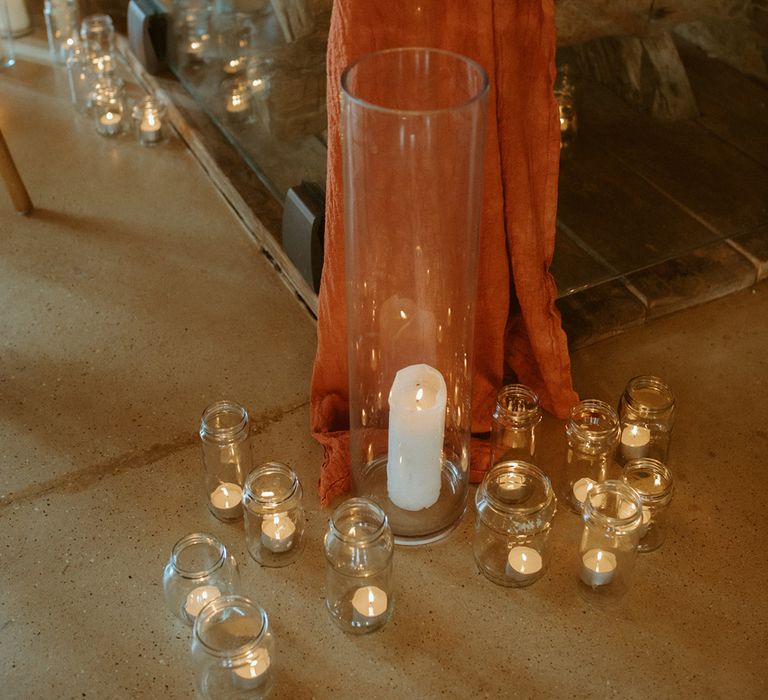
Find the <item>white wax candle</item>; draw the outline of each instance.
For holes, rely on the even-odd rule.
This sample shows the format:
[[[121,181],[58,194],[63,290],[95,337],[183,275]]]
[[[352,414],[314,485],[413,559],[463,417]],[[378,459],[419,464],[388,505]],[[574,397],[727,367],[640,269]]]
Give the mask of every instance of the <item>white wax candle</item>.
[[[642,458],[647,456],[651,435],[650,430],[644,426],[634,425],[628,425],[622,430],[621,439],[621,450],[623,458],[626,460]]]
[[[650,508],[646,506],[641,506],[642,517],[639,529],[640,537],[643,537],[647,531],[652,519],[652,512]],[[632,516],[635,512],[634,506],[628,502],[624,502],[619,508],[618,513],[619,518],[627,518]]]
[[[234,679],[234,683],[237,687],[251,689],[259,687],[264,681],[271,664],[270,656],[266,648],[263,647],[256,650],[251,658],[248,662],[233,669]]]
[[[210,498],[212,509],[217,516],[224,519],[233,519],[242,516],[242,505],[243,489],[238,485],[230,482],[226,482],[218,485],[214,491],[210,494]]]
[[[288,551],[293,547],[293,543],[296,527],[294,523],[286,513],[276,513],[269,516],[265,516],[262,521],[261,528],[262,532],[261,537],[262,545],[270,551],[278,553]]]
[[[21,36],[30,31],[31,27],[30,19],[25,5],[24,0],[7,0],[8,22],[10,26],[10,30],[13,37]],[[4,15],[0,12],[0,29],[7,29]]]
[[[387,480],[388,495],[394,506],[413,511],[429,507],[438,501],[441,487],[442,453],[445,422],[447,389],[443,376],[439,371],[425,364],[407,366],[397,372],[389,394],[389,422]]]
[[[353,614],[353,621],[359,624],[369,624],[375,621],[387,612],[388,598],[386,592],[376,586],[364,586],[356,590],[352,598]]]
[[[507,558],[506,571],[507,576],[517,581],[522,582],[529,581],[537,576],[541,571],[543,564],[542,558],[539,552],[531,547],[523,546],[515,546],[510,551]]]
[[[572,489],[575,500],[582,506],[585,502],[589,491],[598,483],[589,478],[585,477],[576,481],[573,485]]]
[[[160,130],[162,126],[160,120],[155,117],[155,115],[150,113],[144,116],[141,121],[139,127],[142,140],[146,142],[154,142],[160,140],[161,134]]]
[[[211,585],[205,585],[194,588],[187,596],[185,603],[185,610],[190,617],[195,618],[206,604],[215,599],[221,596],[221,592],[218,587]]]
[[[226,104],[226,109],[228,113],[235,114],[240,114],[246,111],[249,107],[249,100],[247,94],[244,92],[232,92],[229,97]]]
[[[100,133],[110,135],[117,135],[121,130],[122,115],[116,112],[108,111],[99,117],[99,127],[98,129]]]
[[[498,485],[499,489],[499,495],[503,498],[509,500],[520,500],[527,494],[528,490],[527,481],[523,475],[519,474],[504,474],[499,477]]]
[[[610,583],[614,576],[617,566],[617,560],[615,555],[611,552],[599,549],[589,549],[582,557],[581,580],[588,586],[596,587]]]

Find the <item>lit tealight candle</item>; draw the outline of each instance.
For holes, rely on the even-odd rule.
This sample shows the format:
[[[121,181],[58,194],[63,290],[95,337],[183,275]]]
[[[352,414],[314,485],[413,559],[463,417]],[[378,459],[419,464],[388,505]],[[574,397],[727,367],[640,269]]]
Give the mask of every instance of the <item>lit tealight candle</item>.
[[[511,473],[501,475],[498,482],[499,492],[500,496],[506,500],[515,501],[521,500],[527,495],[529,490],[528,483],[524,475]]]
[[[222,519],[229,520],[241,517],[242,513],[242,504],[243,490],[239,485],[232,483],[226,482],[219,485],[210,495],[211,506],[213,511],[216,516]]]
[[[241,70],[243,66],[243,60],[239,58],[234,58],[227,61],[223,64],[223,69],[225,73],[230,74],[235,74]]]
[[[356,590],[352,598],[353,614],[353,622],[364,625],[368,625],[377,620],[387,612],[388,598],[385,591],[375,586],[364,586]]]
[[[145,142],[157,142],[161,136],[161,129],[162,125],[160,121],[152,112],[146,114],[142,119],[139,127],[141,139]]]
[[[650,442],[651,434],[650,430],[644,426],[636,425],[629,425],[622,429],[621,438],[621,449],[622,457],[626,460],[642,458],[647,456]]]
[[[211,585],[205,585],[194,588],[187,596],[185,604],[185,611],[194,620],[205,605],[221,596],[221,592],[218,587]]]
[[[596,482],[590,478],[584,477],[576,481],[573,485],[572,490],[574,498],[579,505],[583,505],[585,503],[588,493],[596,484]]]
[[[226,111],[231,114],[236,115],[241,115],[249,109],[249,100],[245,91],[235,91],[230,94],[226,104]]]
[[[256,650],[250,660],[246,663],[236,667],[233,669],[234,679],[234,683],[237,687],[251,689],[259,687],[264,681],[271,664],[270,656],[266,648],[263,647]]]
[[[652,512],[650,508],[646,506],[642,506],[642,519],[639,528],[640,537],[643,537],[647,531],[652,519]],[[625,518],[632,517],[635,513],[635,508],[631,503],[623,502],[619,508],[618,513],[619,518]]]
[[[202,58],[204,51],[205,47],[203,42],[196,38],[194,38],[189,40],[187,47],[186,52],[190,59],[198,59]]]
[[[599,549],[591,549],[583,554],[582,559],[581,579],[586,585],[594,587],[605,585],[611,582],[614,576],[617,566],[617,560],[615,555],[611,552]]]
[[[108,111],[99,116],[99,133],[106,135],[117,135],[121,130],[122,115],[117,112]]]
[[[261,529],[262,530],[261,539],[262,545],[270,551],[278,553],[287,551],[291,549],[293,545],[296,528],[295,524],[287,514],[283,513],[276,513],[273,515],[267,516],[262,520]]]
[[[506,571],[507,576],[519,582],[528,582],[537,577],[542,569],[543,563],[542,558],[539,552],[531,547],[523,546],[515,546],[510,551],[507,558]]]

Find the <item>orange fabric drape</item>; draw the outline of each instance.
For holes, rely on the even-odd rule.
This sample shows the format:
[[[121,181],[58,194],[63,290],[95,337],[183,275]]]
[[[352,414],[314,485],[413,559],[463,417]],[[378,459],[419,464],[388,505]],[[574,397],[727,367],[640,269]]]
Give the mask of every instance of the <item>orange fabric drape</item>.
[[[323,504],[349,489],[347,330],[344,267],[343,195],[340,120],[340,75],[345,67],[367,52],[402,46],[426,46],[454,51],[474,59],[488,71],[490,85],[475,335],[472,432],[488,433],[496,393],[502,382],[505,360],[519,380],[538,392],[543,406],[561,419],[578,399],[572,387],[567,343],[555,305],[556,288],[548,269],[553,256],[559,159],[559,122],[552,89],[555,71],[554,0],[479,0],[470,4],[463,0],[390,0],[385,3],[361,0],[335,0],[328,45],[328,165],[324,270],[319,297],[318,342],[311,389],[311,426],[313,435],[326,448],[318,489]],[[478,481],[487,467],[487,443],[473,439],[471,478]]]

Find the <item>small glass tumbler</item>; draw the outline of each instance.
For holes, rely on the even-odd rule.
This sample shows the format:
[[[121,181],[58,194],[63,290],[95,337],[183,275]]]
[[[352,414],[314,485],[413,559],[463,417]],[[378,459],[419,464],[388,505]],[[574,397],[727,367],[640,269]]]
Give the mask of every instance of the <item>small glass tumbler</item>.
[[[81,24],[80,31],[81,38],[93,55],[105,54],[112,55],[115,53],[114,27],[111,17],[105,14],[94,14],[84,18]]]
[[[557,501],[549,478],[536,466],[523,461],[512,460],[499,463],[488,471],[476,493],[476,511],[473,550],[476,563],[482,572],[490,581],[503,586],[524,587],[533,583],[544,574],[549,560],[548,541]]]
[[[324,539],[324,548],[326,560],[326,606],[333,620],[346,632],[361,634],[374,631],[384,626],[392,616],[394,608],[394,597],[392,587],[392,565],[394,541],[385,512],[377,505],[366,498],[352,498],[341,504],[334,512],[328,524],[328,529]]]
[[[572,511],[580,513],[588,493],[596,484],[610,478],[616,448],[619,438],[619,420],[616,411],[604,402],[597,400],[584,400],[573,406],[566,424],[566,433],[567,445],[565,481],[560,495]]]
[[[638,552],[650,552],[661,546],[666,536],[666,514],[673,495],[673,478],[671,473],[665,465],[658,460],[645,458],[629,461],[625,464],[621,480],[636,491],[640,498],[642,509],[642,520],[640,528],[640,539],[638,547]]]
[[[249,417],[246,408],[233,401],[223,400],[215,403],[206,408],[202,415],[199,433],[201,441],[208,509],[214,516],[223,521],[239,520],[242,516],[243,483],[252,466]]]
[[[77,0],[44,0],[44,12],[49,48],[52,60],[62,64],[66,62],[67,53],[77,38],[78,9]]]
[[[248,81],[240,78],[229,78],[222,81],[221,85],[224,103],[225,113],[228,120],[234,123],[242,123],[252,121],[254,114],[251,96],[252,89]]]
[[[103,136],[112,137],[120,135],[125,130],[127,118],[124,87],[120,83],[110,80],[103,80],[95,90],[93,112],[93,116],[97,132]]]
[[[147,146],[153,146],[161,144],[167,141],[168,128],[166,116],[166,105],[158,98],[148,94],[135,105],[132,112],[136,136],[140,144]]]
[[[0,68],[9,67],[15,65],[15,51],[7,5],[4,1],[0,1]]]
[[[661,379],[655,376],[645,375],[631,378],[624,391],[619,404],[619,412],[621,427],[621,442],[618,458],[621,465],[628,460],[648,457],[666,463],[675,414],[675,400],[671,388]]]
[[[629,587],[636,560],[642,517],[642,509],[639,495],[622,481],[608,480],[597,484],[588,492],[581,517],[584,523],[579,546],[579,590],[586,600],[599,603],[608,603],[621,597]]]
[[[246,543],[251,556],[265,567],[280,567],[293,563],[301,553],[304,542],[304,514],[302,500],[302,488],[297,475],[289,466],[276,462],[268,462],[256,468],[248,476],[245,483],[243,500],[245,520]]]
[[[205,607],[198,616],[194,624],[192,642],[192,654],[196,669],[196,685],[199,697],[208,700],[234,700],[238,698],[255,700],[268,697],[274,684],[275,672],[275,643],[266,612],[251,599],[238,595],[220,596]]]
[[[490,455],[491,467],[498,462],[517,459],[531,462],[535,461],[537,429],[542,419],[538,394],[531,389],[521,384],[510,384],[502,388],[498,395],[492,421]]]
[[[186,624],[192,625],[196,617],[207,603],[221,596],[237,592],[239,585],[239,574],[236,560],[216,537],[205,533],[193,533],[182,538],[174,546],[163,574],[163,586],[166,605],[172,613]]]

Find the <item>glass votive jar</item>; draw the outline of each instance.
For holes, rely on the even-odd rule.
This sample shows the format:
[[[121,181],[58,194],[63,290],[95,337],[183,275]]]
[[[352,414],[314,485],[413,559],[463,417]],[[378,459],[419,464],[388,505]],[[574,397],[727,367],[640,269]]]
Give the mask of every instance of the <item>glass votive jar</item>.
[[[177,50],[179,56],[183,56],[188,64],[200,64],[205,61],[211,37],[210,22],[210,12],[204,4],[200,6],[187,8],[180,20],[179,43]]]
[[[115,49],[114,36],[114,28],[112,20],[110,16],[105,14],[93,14],[84,18],[81,24],[80,31],[81,38],[89,48],[92,54],[113,54]]]
[[[384,626],[392,616],[394,608],[394,598],[392,586],[392,564],[394,541],[385,512],[377,505],[366,498],[352,498],[341,504],[334,512],[329,521],[324,543],[326,562],[326,605],[331,617],[344,631],[359,634],[371,632]]]
[[[94,96],[93,117],[97,132],[104,136],[112,137],[120,135],[125,128],[127,119],[124,89],[121,83],[107,79],[99,82],[98,86],[94,86]]]
[[[166,104],[156,97],[147,95],[134,106],[132,113],[136,136],[140,144],[147,146],[154,146],[164,143],[168,137],[168,128],[166,116]]]
[[[578,552],[579,580],[579,590],[587,600],[602,603],[620,598],[629,587],[636,560],[642,517],[642,510],[639,495],[622,481],[608,480],[594,485],[587,494],[582,512],[583,526]]]
[[[221,85],[224,104],[225,113],[228,120],[235,123],[244,123],[252,120],[253,116],[253,108],[251,96],[251,89],[248,81],[240,78],[229,78],[222,81]]]
[[[239,574],[236,560],[215,536],[204,533],[193,533],[182,538],[174,546],[163,574],[163,587],[166,605],[173,614],[188,625],[192,625],[198,614],[207,603],[221,596],[237,592],[239,585]]]
[[[44,13],[50,54],[54,62],[65,63],[68,51],[76,40],[78,28],[77,29],[78,15],[77,0],[44,0]]]
[[[622,464],[628,460],[649,457],[665,463],[667,461],[670,439],[674,423],[675,401],[671,388],[661,379],[655,376],[646,375],[634,377],[628,381],[619,404],[619,414],[621,426],[620,448],[618,458]]]
[[[223,521],[239,520],[242,516],[243,483],[252,466],[249,417],[246,408],[231,400],[221,400],[207,407],[203,413],[199,431],[201,442],[205,490],[208,508],[214,516]]]
[[[523,587],[532,584],[544,574],[549,561],[548,541],[551,524],[556,512],[556,498],[549,478],[536,466],[523,461],[511,460],[498,463],[487,472],[476,493],[475,501],[476,511],[473,550],[476,563],[484,575],[495,584],[513,587]]]
[[[490,457],[491,467],[498,462],[517,459],[531,462],[535,462],[536,442],[536,431],[542,419],[537,392],[521,384],[510,384],[502,388],[498,394],[495,408],[492,418]]]
[[[617,444],[619,439],[619,420],[616,411],[603,401],[597,400],[584,400],[575,405],[572,409],[566,423],[566,436],[567,444],[565,478],[560,495],[572,511],[580,513],[589,491],[597,483],[604,481],[610,477]]]
[[[302,500],[302,488],[298,477],[290,467],[278,462],[268,462],[256,468],[246,477],[243,501],[245,520],[246,543],[250,554],[260,564],[270,567],[280,567],[293,563],[300,555],[304,541],[304,514]]]
[[[253,18],[250,14],[236,12],[219,16],[217,25],[220,53],[223,61],[222,68],[225,73],[232,75],[245,69],[248,57],[255,51],[256,29]]]
[[[252,600],[244,596],[229,595],[219,597],[205,606],[195,621],[192,638],[192,655],[196,670],[196,685],[199,697],[208,700],[233,700],[237,698],[260,699],[268,696],[274,684],[275,672],[275,643],[266,612]]]
[[[642,519],[640,529],[639,552],[653,551],[662,545],[666,535],[666,514],[673,495],[673,477],[668,468],[660,461],[648,458],[627,461],[622,472],[622,481],[636,491],[640,499],[642,510]]]

